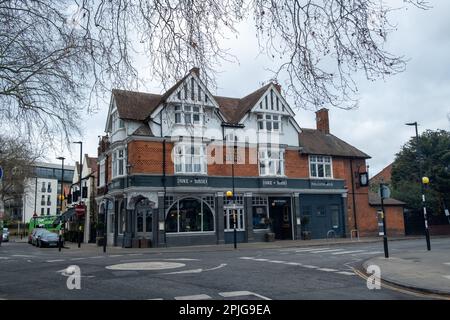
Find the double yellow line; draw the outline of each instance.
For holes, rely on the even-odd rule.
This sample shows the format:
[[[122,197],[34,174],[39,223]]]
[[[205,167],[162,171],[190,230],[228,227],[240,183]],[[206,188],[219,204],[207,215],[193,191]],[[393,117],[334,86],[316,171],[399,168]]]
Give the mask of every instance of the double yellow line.
[[[391,284],[385,283],[387,282],[380,279],[381,286],[388,289],[398,292],[411,295],[418,297],[424,298],[428,298],[444,300],[450,300],[450,296],[431,293],[427,293],[416,290],[410,289],[408,287],[408,289]],[[363,272],[357,269],[353,268],[352,267],[353,272],[362,278],[363,278],[366,282],[369,277]]]

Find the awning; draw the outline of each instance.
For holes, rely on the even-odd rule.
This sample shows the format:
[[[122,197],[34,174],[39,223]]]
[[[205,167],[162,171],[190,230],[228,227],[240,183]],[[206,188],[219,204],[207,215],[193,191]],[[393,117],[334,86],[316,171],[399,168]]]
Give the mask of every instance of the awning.
[[[69,208],[69,209],[55,219],[54,224],[58,224],[67,222],[70,218],[76,215],[75,208]]]

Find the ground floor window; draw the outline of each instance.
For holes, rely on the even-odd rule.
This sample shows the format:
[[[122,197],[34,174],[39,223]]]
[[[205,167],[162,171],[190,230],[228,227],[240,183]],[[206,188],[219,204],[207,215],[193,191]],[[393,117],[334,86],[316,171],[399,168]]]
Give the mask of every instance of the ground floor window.
[[[166,232],[170,233],[183,232],[203,232],[214,231],[214,215],[207,203],[201,200],[194,198],[185,198],[176,201],[168,211],[166,219]]]
[[[257,230],[260,229],[266,229],[269,227],[268,204],[268,197],[256,196],[252,198],[252,203],[253,209],[252,207],[253,220],[252,218],[253,224],[253,229]]]
[[[241,231],[245,230],[244,217],[244,211],[242,207],[241,208],[237,207],[238,208],[224,208],[224,227],[225,231],[233,231],[234,229],[234,224],[236,221],[236,230]]]

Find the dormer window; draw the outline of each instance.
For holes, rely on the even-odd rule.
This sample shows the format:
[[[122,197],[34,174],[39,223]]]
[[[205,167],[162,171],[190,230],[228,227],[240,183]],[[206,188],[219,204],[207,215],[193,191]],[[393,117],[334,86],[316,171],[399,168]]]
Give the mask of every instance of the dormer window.
[[[197,125],[203,124],[203,108],[199,106],[183,105],[185,106],[176,105],[175,108],[175,123],[177,124],[192,125],[192,124]]]
[[[268,114],[257,114],[258,130],[260,131],[277,132],[281,132],[281,117],[280,115]]]

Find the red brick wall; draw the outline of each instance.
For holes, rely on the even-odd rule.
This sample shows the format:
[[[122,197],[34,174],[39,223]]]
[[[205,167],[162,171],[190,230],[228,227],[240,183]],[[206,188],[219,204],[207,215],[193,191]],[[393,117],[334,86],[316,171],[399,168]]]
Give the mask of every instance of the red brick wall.
[[[226,147],[223,147],[211,145],[208,148],[208,153],[212,156],[215,161],[211,161],[208,165],[208,176],[232,176],[232,166],[231,162],[233,158],[232,151],[228,152],[230,153],[228,157],[230,163],[225,162],[227,161],[226,152]],[[257,152],[256,148],[242,148],[238,153],[237,162],[234,167],[234,172],[235,176],[249,177],[250,176],[259,176],[259,170],[257,162]]]
[[[128,145],[128,162],[132,165],[131,169],[131,173],[162,174],[163,168],[162,164],[163,162],[163,142],[151,141],[131,141]],[[174,174],[174,166],[171,155],[174,144],[166,142],[166,174]]]
[[[399,206],[392,206],[386,205],[384,206],[386,217],[386,221],[387,233],[388,237],[392,236],[396,236],[396,237],[405,235],[404,222],[403,207]],[[371,215],[372,219],[374,219],[378,222],[378,214],[377,212],[381,210],[381,206],[371,206]],[[366,230],[366,236],[378,236],[379,229],[377,225],[377,228],[373,230]]]
[[[285,155],[285,173],[288,178],[309,178],[309,155],[300,154],[295,150],[286,150]]]

